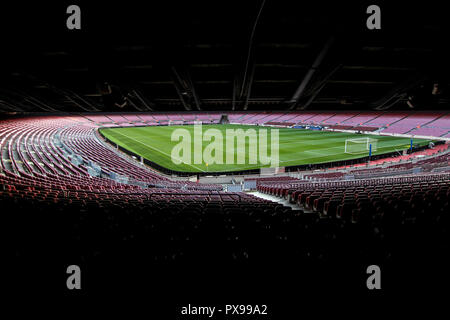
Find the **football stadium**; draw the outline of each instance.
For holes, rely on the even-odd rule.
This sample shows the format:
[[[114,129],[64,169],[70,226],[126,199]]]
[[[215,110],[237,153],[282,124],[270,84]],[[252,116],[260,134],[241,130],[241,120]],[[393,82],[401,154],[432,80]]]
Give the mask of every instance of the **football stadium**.
[[[284,166],[295,166],[330,162],[361,158],[365,156],[394,152],[410,148],[410,142],[417,146],[425,146],[432,141],[423,139],[412,139],[382,136],[378,140],[369,135],[357,136],[351,133],[323,132],[312,133],[306,129],[281,129],[281,139],[279,143],[281,154],[280,162]],[[168,127],[164,128],[140,127],[141,128],[105,129],[100,131],[106,138],[146,159],[158,163],[161,167],[165,164],[173,170],[205,173],[216,172],[229,172],[255,169],[259,169],[262,164],[249,165],[251,156],[250,151],[250,138],[246,140],[242,149],[246,156],[242,164],[237,164],[237,159],[229,165],[224,166],[223,154],[218,160],[216,165],[203,161],[197,166],[185,163],[176,165],[171,162],[171,151],[175,145],[168,137],[172,136],[173,131],[180,127]],[[246,130],[252,128],[251,126],[221,125],[223,126],[208,126],[212,129],[220,130],[225,136],[225,130]],[[237,157],[237,140],[231,151],[236,153],[232,155],[233,160]],[[194,137],[192,125],[185,128],[191,132]],[[205,147],[199,136],[203,154]],[[194,142],[189,145],[193,152]],[[221,148],[223,149],[226,142],[221,142]],[[255,149],[252,154],[257,154]]]
[[[31,281],[26,271],[40,260],[40,286],[55,291],[66,290],[66,267],[75,263],[87,276],[81,290],[93,292],[127,287],[120,294],[141,286],[190,304],[188,288],[199,282],[212,293],[234,285],[236,297],[279,298],[289,296],[286,287],[301,289],[315,287],[324,301],[335,299],[325,292],[328,284],[340,282],[335,288],[368,291],[366,267],[374,264],[382,269],[384,290],[439,286],[449,248],[450,150],[450,87],[447,49],[440,44],[446,36],[445,17],[435,8],[411,7],[411,17],[423,17],[418,24],[409,25],[394,14],[403,10],[392,5],[381,8],[388,13],[380,31],[366,27],[366,6],[343,8],[337,5],[304,4],[299,11],[293,4],[271,1],[248,1],[239,12],[224,2],[215,10],[212,4],[152,4],[145,13],[140,7],[111,5],[108,15],[92,5],[81,5],[81,30],[56,25],[71,15],[63,6],[48,6],[43,21],[30,11],[20,18],[10,11],[14,35],[6,35],[0,92],[0,202],[4,232],[14,252],[11,274],[19,291]],[[263,284],[256,279],[263,275],[271,278]],[[39,22],[41,30],[26,27]],[[414,275],[418,283],[409,282]]]

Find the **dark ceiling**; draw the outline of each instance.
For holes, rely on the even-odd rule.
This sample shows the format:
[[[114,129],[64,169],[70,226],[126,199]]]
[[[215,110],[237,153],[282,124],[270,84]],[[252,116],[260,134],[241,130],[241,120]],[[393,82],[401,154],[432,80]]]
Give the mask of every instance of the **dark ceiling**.
[[[381,30],[366,29],[367,7],[373,2],[252,0],[230,1],[166,1],[162,2],[148,1],[133,2],[129,1],[98,3],[94,5],[86,1],[61,1],[53,5],[45,2],[1,4],[2,42],[0,111],[98,111],[251,110],[389,109],[447,109],[449,104],[448,31],[445,6],[429,1],[420,4],[377,2],[381,9]],[[77,3],[81,9],[81,30],[67,30],[66,25],[66,7]]]

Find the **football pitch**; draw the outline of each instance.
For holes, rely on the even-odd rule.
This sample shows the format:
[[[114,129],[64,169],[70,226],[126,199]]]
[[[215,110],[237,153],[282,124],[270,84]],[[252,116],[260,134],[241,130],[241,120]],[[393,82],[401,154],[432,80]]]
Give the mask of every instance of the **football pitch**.
[[[259,160],[258,156],[252,155],[256,149],[259,154],[261,146],[255,147],[249,138],[245,138],[245,150],[237,145],[238,136],[234,141],[234,148],[227,148],[226,138],[227,128],[232,131],[253,129],[258,133],[260,129],[267,130],[267,156],[271,156],[271,140],[274,128],[240,125],[202,125],[203,134],[210,129],[217,134],[221,133],[223,138],[210,138],[209,142],[204,136],[195,135],[193,124],[184,126],[159,126],[116,128],[103,128],[99,131],[112,142],[142,157],[170,170],[185,172],[226,172],[255,169],[271,166]],[[380,154],[404,150],[410,147],[410,138],[356,134],[340,132],[305,130],[303,129],[278,128],[279,163],[280,167],[310,164],[314,164],[353,159],[369,156],[369,152],[362,143],[357,152],[345,153],[345,143],[347,139],[359,139],[368,137],[376,140],[376,147],[373,148],[372,155]],[[173,132],[178,129],[182,129],[190,134],[189,144],[192,161],[174,161],[173,151],[181,140],[172,139]],[[200,164],[192,159],[199,156],[199,148],[203,151],[214,141],[223,147],[223,154],[219,155],[223,163],[206,162],[203,158]],[[427,145],[431,140],[419,139],[413,139],[414,145]],[[238,154],[245,159],[244,163],[238,160]],[[226,161],[232,151],[231,157],[234,161]],[[258,160],[256,164],[250,160],[256,157]]]

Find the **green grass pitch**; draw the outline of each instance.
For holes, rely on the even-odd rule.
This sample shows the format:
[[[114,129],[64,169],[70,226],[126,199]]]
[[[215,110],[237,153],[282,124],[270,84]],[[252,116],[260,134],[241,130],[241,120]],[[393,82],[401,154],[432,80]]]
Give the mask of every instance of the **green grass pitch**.
[[[375,155],[408,149],[410,145],[410,138],[368,135],[326,131],[319,131],[285,128],[279,128],[279,167],[309,164],[314,164],[353,159],[367,156],[368,152],[356,154],[349,154],[344,152],[345,140],[359,138],[368,137],[377,139],[377,150],[371,153]],[[151,161],[171,170],[187,172],[228,172],[242,170],[256,169],[269,166],[260,164],[249,164],[248,157],[249,157],[248,140],[246,140],[246,159],[245,164],[226,164],[224,154],[224,164],[189,164],[183,163],[178,165],[172,162],[171,157],[172,148],[179,142],[171,140],[171,134],[175,129],[182,128],[189,130],[193,140],[194,134],[194,126],[163,126],[116,128],[100,128],[101,133],[111,141]],[[225,138],[225,129],[231,129],[263,129],[268,127],[260,127],[240,125],[203,125],[203,134],[207,129],[214,128],[220,130]],[[428,144],[430,140],[414,139],[413,143],[423,145]],[[268,153],[270,156],[270,133],[268,137]],[[203,142],[204,149],[210,142]],[[194,149],[192,145],[192,155]]]

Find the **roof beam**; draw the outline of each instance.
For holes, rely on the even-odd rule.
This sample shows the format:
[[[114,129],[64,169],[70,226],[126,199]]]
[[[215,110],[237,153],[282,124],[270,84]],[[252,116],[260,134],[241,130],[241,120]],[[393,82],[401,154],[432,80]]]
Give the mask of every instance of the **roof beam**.
[[[238,89],[238,80],[236,76],[233,82],[233,86],[232,101],[232,111],[235,111],[236,109],[236,97]]]
[[[325,44],[314,61],[311,67],[307,72],[299,86],[292,97],[289,101],[290,102],[290,106],[289,110],[294,109],[297,105],[298,102],[303,95],[310,81],[317,70],[334,42],[334,38],[332,36]]]
[[[266,0],[262,0],[257,13],[250,35],[248,43],[247,52],[245,57],[245,61],[244,68],[242,74],[242,79],[240,82],[241,85],[238,94],[236,95],[238,102],[243,101],[243,109],[247,111],[249,98],[253,81],[254,73],[255,69],[255,65],[253,57],[254,55],[253,51],[254,43],[253,43],[256,30],[260,17],[265,5]],[[235,101],[235,96],[233,96],[233,101]]]
[[[180,72],[173,66],[171,68],[172,74],[172,78],[175,88],[180,99],[182,103],[186,110],[192,110],[192,100],[197,110],[201,111],[201,103],[199,98],[197,94],[192,80],[188,71],[184,70]]]
[[[342,66],[343,65],[339,64],[329,72],[325,76],[311,91],[310,97],[309,98],[299,109],[303,110],[307,108],[315,99],[326,85],[326,84],[330,82],[331,77],[339,70],[340,70]]]
[[[388,109],[407,96],[407,92],[417,86],[425,80],[427,79],[427,76],[423,74],[416,74],[400,83],[390,90],[382,97],[370,103],[369,102],[369,106],[376,110],[386,110]]]
[[[135,89],[133,89],[128,93],[127,98],[130,103],[135,108],[141,111],[145,111],[136,104],[134,102],[132,98],[136,98],[144,107],[147,110],[154,111],[155,107],[154,103],[145,98],[142,94]]]
[[[248,103],[250,96],[252,86],[254,77],[255,69],[255,64],[253,63],[249,78],[245,92],[245,98],[244,103],[243,110],[247,110],[248,108]]]

